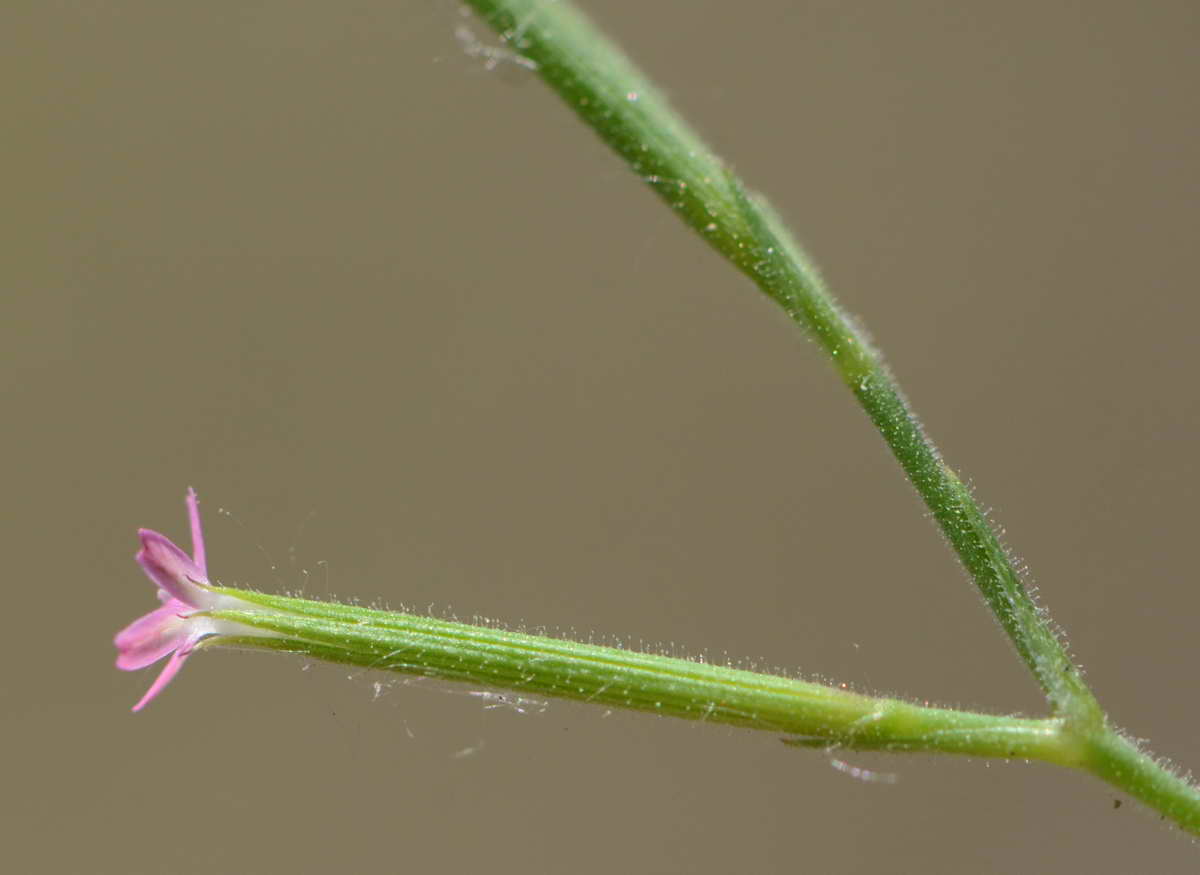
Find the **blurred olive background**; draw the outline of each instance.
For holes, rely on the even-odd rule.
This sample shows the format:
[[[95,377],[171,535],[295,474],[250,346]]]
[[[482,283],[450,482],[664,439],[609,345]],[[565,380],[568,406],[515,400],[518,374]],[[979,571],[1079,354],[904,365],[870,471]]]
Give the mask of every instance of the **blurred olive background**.
[[[935,702],[1038,714],[1042,700],[851,397],[784,316],[690,234],[527,70],[471,55],[470,21],[450,2],[8,2],[0,16],[5,169],[3,373],[6,590],[2,711],[4,857],[22,871],[85,872],[1112,872],[1192,870],[1197,848],[1100,782],[1045,766],[842,754],[851,764],[898,774],[896,784],[860,782],[763,734],[553,702],[543,711],[488,710],[464,689],[223,650],[200,655],[144,714],[128,712],[154,675],[113,669],[112,633],[157,603],[132,557],[138,525],[186,540],[183,491],[195,485],[206,510],[210,568],[220,581],[527,624],[759,664]],[[935,438],[995,513],[1115,720],[1181,765],[1200,766],[1196,692],[1197,304],[1199,10],[1195,3],[635,2],[585,3],[754,187],[771,194],[846,305],[871,328]]]

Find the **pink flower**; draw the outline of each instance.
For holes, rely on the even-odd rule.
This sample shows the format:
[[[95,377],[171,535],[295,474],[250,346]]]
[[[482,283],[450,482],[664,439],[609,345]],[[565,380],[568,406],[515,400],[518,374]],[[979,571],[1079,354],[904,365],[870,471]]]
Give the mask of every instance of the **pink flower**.
[[[196,492],[189,488],[186,500],[190,523],[193,554],[190,558],[163,534],[147,529],[140,529],[141,548],[135,557],[145,572],[157,586],[161,606],[136,620],[116,635],[114,641],[118,650],[117,667],[123,670],[136,670],[150,665],[170,654],[170,659],[149,689],[131,710],[139,711],[155,697],[175,676],[188,656],[202,639],[219,634],[271,634],[198,614],[221,609],[253,610],[254,606],[235,598],[212,591],[207,575],[204,544]]]

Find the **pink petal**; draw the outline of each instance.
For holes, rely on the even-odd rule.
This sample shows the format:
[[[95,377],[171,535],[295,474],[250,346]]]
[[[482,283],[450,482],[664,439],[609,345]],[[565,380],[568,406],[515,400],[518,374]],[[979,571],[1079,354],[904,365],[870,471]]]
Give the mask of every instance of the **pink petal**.
[[[118,653],[116,664],[122,670],[136,670],[156,662],[186,642],[185,625],[179,614],[192,610],[186,604],[171,598],[166,604],[139,618],[117,634],[114,640]]]
[[[198,498],[194,489],[189,487],[186,499],[190,526],[194,563],[199,570],[203,579],[207,580],[206,557],[201,522],[198,505]]]
[[[137,712],[143,708],[162,691],[178,672],[184,661],[191,652],[191,644],[187,643],[175,651],[145,695],[133,706],[132,711]]]
[[[192,583],[207,584],[207,577],[199,567],[179,548],[163,535],[148,529],[139,529],[142,546],[136,557],[149,577],[160,587],[176,599],[194,607],[200,607],[198,589]]]

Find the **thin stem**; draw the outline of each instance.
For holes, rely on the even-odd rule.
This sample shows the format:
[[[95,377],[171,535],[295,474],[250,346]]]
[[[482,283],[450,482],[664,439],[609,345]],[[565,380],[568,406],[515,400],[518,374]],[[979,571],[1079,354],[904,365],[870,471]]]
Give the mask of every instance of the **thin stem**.
[[[230,589],[216,590],[269,611],[225,610],[210,612],[218,619],[271,632],[280,637],[225,636],[209,639],[211,644],[301,653],[327,661],[648,712],[705,722],[764,730],[784,735],[791,744],[811,747],[933,752],[1065,762],[1075,757],[1058,720],[1001,716],[918,705],[898,699],[868,696],[842,688],[725,666],[395,612]]]
[[[847,689],[726,666],[396,612],[214,586],[213,591],[240,601],[246,608],[207,611],[205,615],[247,629],[247,634],[223,634],[204,640],[202,647],[227,646],[297,653],[335,663],[579,701],[593,704],[778,733],[788,745],[808,748],[961,754],[979,757],[1034,760],[1085,770],[1130,793],[1194,834],[1200,834],[1200,795],[1196,788],[1104,724],[1084,732],[1061,717],[1036,719],[972,712],[861,694]],[[269,636],[248,634],[250,630],[264,630]]]
[[[1107,727],[1102,731],[1096,732],[1082,742],[1082,768],[1103,780],[1123,790],[1159,812],[1193,835],[1200,835],[1200,789],[1186,777],[1180,775],[1168,765],[1156,759],[1120,733]]]
[[[812,264],[765,200],[752,195],[672,109],[642,73],[567,0],[467,0],[474,9],[611,148],[689,225],[778,304],[823,348],[896,457],[1022,659],[1045,692],[1055,717],[1042,726],[1057,726],[1048,750],[1028,756],[1084,769],[1136,796],[1191,832],[1200,834],[1200,794],[1196,787],[1132,745],[1112,727],[1054,631],[1047,615],[1036,605],[983,511],[923,430],[891,373],[864,333],[837,305]],[[862,749],[868,743],[857,728],[849,743]],[[883,746],[896,750],[899,733]],[[928,744],[931,732],[920,732],[921,744]],[[818,744],[832,739],[818,734]]]
[[[468,0],[470,4],[513,50],[533,64],[544,81],[690,226],[753,281],[817,341],[885,439],[1023,660],[1047,695],[1055,712],[1082,725],[1097,725],[1101,711],[1043,613],[1032,600],[1001,543],[966,486],[945,463],[919,423],[881,357],[862,330],[836,304],[813,265],[763,199],[752,196],[621,51],[568,3],[539,0]]]

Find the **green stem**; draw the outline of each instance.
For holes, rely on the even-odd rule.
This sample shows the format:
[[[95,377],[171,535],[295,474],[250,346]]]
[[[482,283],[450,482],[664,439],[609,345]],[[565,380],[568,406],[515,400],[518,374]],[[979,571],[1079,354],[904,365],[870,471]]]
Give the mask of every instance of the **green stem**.
[[[1200,835],[1200,788],[1159,761],[1118,732],[1106,727],[1103,731],[1097,731],[1081,742],[1082,759],[1081,768],[1128,793],[1159,812],[1193,835]]]
[[[979,757],[1036,760],[1091,772],[1163,813],[1189,832],[1200,835],[1200,792],[1104,724],[1084,730],[1061,717],[1035,719],[941,708],[887,697],[875,697],[836,687],[726,666],[396,612],[212,586],[212,590],[244,603],[244,609],[210,610],[206,615],[245,628],[246,634],[224,634],[204,640],[202,647],[227,646],[297,653],[330,662],[553,697],[698,721],[763,730],[783,735],[785,743],[799,747],[869,751],[962,754]]]
[[[1084,769],[1131,793],[1194,833],[1200,833],[1200,794],[1194,786],[1140,751],[1109,726],[1101,708],[1056,635],[1047,615],[1037,607],[981,508],[926,435],[895,380],[863,331],[839,308],[806,255],[764,200],[753,196],[673,110],[642,73],[567,0],[468,0],[469,5],[500,35],[510,49],[535,66],[540,76],[684,221],[782,307],[823,348],[902,466],[1022,659],[1045,692],[1055,717],[1039,726],[1055,726],[1050,747],[1028,756]],[[858,722],[851,739],[816,732],[817,744],[832,741],[862,748],[869,745]],[[922,746],[904,749],[947,750],[929,745],[938,732],[921,730],[916,735]],[[902,732],[890,734],[883,747],[901,749]],[[965,732],[979,739],[980,727]]]
[[[872,697],[840,688],[725,666],[395,612],[230,589],[216,590],[269,610],[226,610],[210,612],[219,619],[271,632],[280,637],[226,636],[209,639],[209,644],[297,652],[327,661],[648,712],[705,722],[764,730],[788,736],[788,742],[799,746],[901,751],[919,751],[1044,760],[1063,763],[1073,759],[1059,720],[1001,716],[920,705],[892,698]]]
[[[817,271],[764,200],[752,196],[669,105],[640,71],[579,12],[566,2],[547,3],[542,0],[469,0],[469,4],[503,37],[511,49],[535,65],[540,76],[687,224],[752,280],[818,342],[885,439],[1020,655],[1047,695],[1055,712],[1083,725],[1095,725],[1101,718],[1100,709],[1051,627],[1026,590],[1007,553],[966,486],[945,463],[919,423],[880,356],[861,329],[836,304]]]

